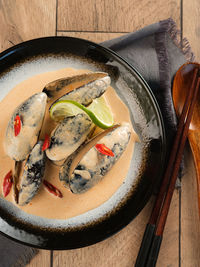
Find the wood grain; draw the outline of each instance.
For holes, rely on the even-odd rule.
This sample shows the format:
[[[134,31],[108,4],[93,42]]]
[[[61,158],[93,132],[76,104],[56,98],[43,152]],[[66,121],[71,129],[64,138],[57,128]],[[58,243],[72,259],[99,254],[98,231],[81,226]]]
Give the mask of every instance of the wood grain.
[[[80,1],[58,0],[58,35],[78,37],[88,39],[97,42],[99,42],[120,36],[124,32],[136,30],[149,24],[172,16],[179,26],[180,24],[180,8],[179,1],[169,1],[166,5],[166,1],[133,1],[127,0],[123,1],[91,1],[93,0]],[[113,266],[118,267],[133,266],[136,258],[146,223],[148,219],[152,205],[151,201],[134,221],[116,235],[102,242],[92,246],[76,250],[58,252],[54,252],[54,259],[53,266],[83,267],[87,266],[108,267]],[[159,267],[168,266],[179,267],[179,192],[176,191],[173,198],[160,252],[157,265]],[[123,17],[126,13],[126,19]],[[142,13],[142,16],[137,15]]]
[[[50,252],[48,251],[43,250],[39,250],[39,252],[31,261],[28,265],[25,266],[28,267],[40,267],[38,266],[45,267],[50,267]]]
[[[86,247],[81,249],[59,252],[54,251],[54,261],[53,266],[56,267],[64,266],[71,267],[91,267],[95,266],[100,267],[114,267],[133,266],[139,247],[144,229],[146,223],[149,216],[152,205],[152,199],[140,214],[140,215],[125,228],[121,231],[115,235],[106,240],[89,247]]]
[[[29,39],[37,38],[43,36],[55,35],[56,23],[56,0],[48,0],[48,5],[46,0],[33,0],[29,1],[25,0],[20,0],[15,1],[11,0],[0,0],[0,51],[1,51],[13,45]]]
[[[163,240],[162,242],[158,260],[156,266],[159,267],[169,266],[170,267],[178,267],[179,265],[179,213],[179,189],[178,189],[174,192],[173,196],[165,228],[163,236]]]
[[[194,167],[194,163],[190,149],[188,147],[185,155],[186,173],[182,180],[181,207],[181,266],[184,267],[191,266],[198,267],[200,260],[200,248],[199,244],[200,236],[200,228],[197,195],[197,190],[196,175]],[[193,0],[191,1],[183,0],[183,36],[188,39],[194,53],[197,62],[200,61],[200,25],[199,21],[200,15],[200,4],[199,0]]]
[[[108,1],[104,0],[87,0],[83,1],[77,0],[58,0],[58,15],[57,13],[58,30],[57,35],[65,35],[83,38],[98,42],[117,37],[124,33],[136,30],[162,19],[172,17],[180,27],[180,0],[159,1],[153,0],[112,0]],[[96,267],[119,266],[125,267],[133,266],[142,236],[144,228],[148,218],[152,204],[152,200],[134,221],[121,231],[114,236],[98,244],[82,249],[58,252],[54,252],[54,267],[63,266],[72,267],[98,266]],[[30,1],[22,0],[0,0],[0,51],[22,41],[42,36],[55,35],[56,27],[56,0],[34,0]],[[190,151],[187,151],[186,160],[186,173],[182,180],[181,203],[181,266],[186,267],[198,267],[200,260],[200,252],[199,241],[200,237],[199,220],[197,211],[195,171]],[[160,267],[170,266],[174,267],[179,266],[179,259],[178,255],[179,251],[179,193],[177,190],[174,195],[165,231],[157,266]],[[200,26],[199,22],[200,12],[200,4],[199,0],[182,0],[183,4],[183,36],[187,37],[196,55],[196,59],[200,61]],[[31,262],[27,267],[42,266],[46,267],[50,266],[50,252],[42,250]]]
[[[91,267],[95,266],[100,267],[120,267],[133,266],[135,262],[145,227],[149,217],[153,202],[153,198],[152,198],[141,213],[125,228],[115,235],[106,240],[89,247],[87,247],[75,250],[63,251],[54,251],[54,259],[53,266],[56,267],[64,266],[71,267]],[[179,209],[178,203],[179,193],[176,191],[173,197],[172,203],[168,219],[158,260],[157,267],[169,266],[178,267],[178,261],[179,247],[178,244],[179,240],[178,235],[178,227],[179,227],[177,214]]]
[[[57,36],[68,36],[73,37],[86,39],[94,42],[98,43],[115,38],[119,37],[120,36],[124,35],[124,33],[104,33],[90,32],[92,33],[86,32],[58,32]]]
[[[39,0],[41,1],[34,0],[28,1],[24,0],[20,0],[15,1],[11,0],[0,0],[0,52],[4,50],[13,45],[29,39],[41,37],[42,36],[55,35],[56,23],[56,0],[48,0],[48,5],[45,0]],[[40,250],[38,254],[32,260],[28,267],[35,267],[42,266],[46,267],[50,266],[50,252],[48,251]]]
[[[200,248],[199,244],[200,236],[200,228],[198,208],[197,193],[197,187],[195,173],[194,164],[191,152],[188,145],[185,156],[185,174],[182,180],[181,204],[181,267],[187,267],[189,266],[194,267],[198,267],[200,260]]]
[[[198,0],[194,0],[190,1],[186,0],[183,0],[183,36],[187,37],[192,47],[193,52],[194,52],[196,57],[196,61],[200,61],[200,14],[200,1]]]
[[[131,0],[108,0],[86,0],[82,1],[78,0],[70,1],[72,0],[58,0],[58,30],[75,31],[92,31],[121,32],[130,32],[163,19],[171,17],[180,25],[180,0],[158,0],[160,1],[152,0]]]

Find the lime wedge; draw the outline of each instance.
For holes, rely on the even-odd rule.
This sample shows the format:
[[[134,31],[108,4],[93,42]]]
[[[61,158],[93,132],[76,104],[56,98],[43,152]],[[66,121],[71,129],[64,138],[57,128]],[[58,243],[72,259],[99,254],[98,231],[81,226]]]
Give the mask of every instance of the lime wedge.
[[[94,124],[103,129],[109,128],[109,127],[113,126],[114,122],[113,115],[111,111],[102,97],[99,98],[94,100],[87,108],[79,103],[72,100],[62,100],[57,102],[51,106],[50,111],[50,115],[52,119],[56,121],[60,121],[69,116],[77,115],[77,114],[85,112],[90,117]]]
[[[87,108],[92,112],[93,112],[100,122],[101,121],[104,124],[109,126],[107,127],[109,127],[113,126],[114,122],[114,120],[113,115],[111,110],[107,104],[104,98],[103,97],[99,97],[94,100],[93,101]]]
[[[77,106],[73,104],[68,102],[68,100],[62,100],[57,102],[51,106],[49,112],[50,112],[50,116],[53,120],[58,122],[63,120],[66,117],[68,117],[76,115],[80,113],[84,113],[84,111],[80,108]]]

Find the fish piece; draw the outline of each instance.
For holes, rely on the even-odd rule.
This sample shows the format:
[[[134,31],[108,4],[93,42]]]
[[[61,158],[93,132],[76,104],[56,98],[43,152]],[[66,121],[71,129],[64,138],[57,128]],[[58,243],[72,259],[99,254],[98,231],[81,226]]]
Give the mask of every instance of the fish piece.
[[[59,178],[65,187],[69,188],[69,178],[71,175],[74,169],[78,164],[80,160],[86,153],[87,152],[98,143],[99,140],[101,139],[110,132],[114,130],[116,128],[120,126],[120,124],[115,124],[115,125],[103,131],[96,135],[86,143],[84,143],[66,159],[63,164],[59,165],[61,166],[59,174]]]
[[[49,159],[54,161],[58,161],[62,160],[66,158],[76,150],[87,138],[90,132],[94,127],[94,125],[88,115],[84,113],[80,113],[82,114],[78,114],[75,116],[67,117],[52,131],[50,141],[50,145],[48,149],[46,150],[46,154]]]
[[[106,90],[110,84],[111,80],[109,76],[106,76],[104,77],[88,83],[80,87],[73,90],[56,100],[52,105],[56,103],[57,101],[66,100],[72,100],[77,102],[81,104],[86,106],[93,102],[92,101],[92,100],[101,96]]]
[[[16,161],[20,161],[25,160],[26,156],[30,153],[34,145],[36,144],[38,137],[42,124],[45,112],[47,96],[45,93],[36,93],[30,97],[19,106],[17,107],[12,115],[10,120],[9,120],[4,141],[4,148],[7,155]],[[20,132],[16,135],[15,128],[14,124],[16,123],[16,117],[20,117],[21,123],[21,127]]]
[[[28,204],[31,200],[37,193],[42,183],[44,175],[45,169],[45,153],[42,149],[43,142],[39,141],[34,147],[29,156],[25,164],[24,171],[21,178],[19,194],[18,200],[18,204],[21,206]]]
[[[61,181],[64,181],[64,184],[69,187],[72,192],[76,194],[83,193],[85,192],[98,183],[112,167],[117,161],[125,150],[127,146],[130,139],[131,131],[129,123],[125,123],[120,126],[114,129],[97,142],[100,144],[103,144],[110,149],[111,149],[114,154],[114,157],[107,156],[102,154],[93,146],[81,159],[78,164],[70,174],[70,166],[72,163],[72,158],[66,160],[60,170],[59,176]]]
[[[97,79],[107,76],[107,73],[101,72],[88,72],[90,73],[85,73],[72,76],[64,78],[58,79],[47,84],[43,90],[43,92],[47,94],[48,98],[52,98],[57,96],[59,94],[64,93],[68,90],[70,86],[75,86],[76,83],[86,83],[91,82]]]

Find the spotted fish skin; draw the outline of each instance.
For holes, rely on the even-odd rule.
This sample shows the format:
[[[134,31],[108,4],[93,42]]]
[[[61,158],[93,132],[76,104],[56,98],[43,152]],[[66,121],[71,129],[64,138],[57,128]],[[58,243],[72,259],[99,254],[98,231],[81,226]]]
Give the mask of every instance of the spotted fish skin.
[[[65,187],[69,188],[69,181],[70,179],[69,174],[72,162],[84,145],[84,142],[80,147],[69,156],[62,165],[59,172],[59,178],[61,182],[62,182]]]
[[[50,143],[50,147],[46,150],[46,154],[49,159],[55,161],[59,161],[65,159],[77,149],[87,138],[94,126],[91,120],[87,114],[81,113],[82,114],[78,114],[75,116],[67,117],[55,128],[51,134]]]
[[[36,93],[30,97],[19,106],[15,110],[10,120],[9,120],[4,141],[4,149],[7,155],[16,161],[20,161],[24,160],[31,151],[34,145],[36,144],[38,137],[42,124],[45,112],[47,96],[45,93]],[[19,115],[21,120],[21,128],[20,132],[16,137],[14,134],[14,122],[17,115]]]
[[[19,194],[18,203],[21,206],[28,204],[31,200],[37,193],[40,187],[43,180],[45,169],[45,153],[42,149],[43,142],[39,141],[34,147],[29,156],[25,164],[24,171],[21,178]]]
[[[90,73],[86,73],[74,75],[72,76],[59,79],[58,79],[47,84],[43,90],[43,92],[45,92],[47,94],[48,98],[52,98],[57,96],[57,94],[62,92],[66,93],[67,89],[68,91],[69,86],[75,85],[77,82],[86,83],[93,81],[97,79],[102,78],[108,75],[107,73],[103,72],[88,72]]]
[[[81,104],[86,106],[93,102],[92,101],[92,100],[101,96],[106,90],[110,84],[111,80],[109,76],[105,76],[107,77],[104,77],[88,83],[87,84],[75,89],[72,91],[63,96],[56,101],[67,100],[72,100],[77,102]]]
[[[103,143],[114,152],[114,157],[107,156],[102,154],[93,146],[83,157],[72,173],[71,177],[69,177],[69,172],[72,161],[70,158],[66,160],[62,167],[60,171],[60,180],[65,182],[63,183],[69,187],[72,192],[76,194],[83,193],[85,192],[98,183],[112,167],[122,155],[126,148],[130,139],[131,132],[129,124],[125,123],[120,126],[109,133],[101,139],[98,143]]]

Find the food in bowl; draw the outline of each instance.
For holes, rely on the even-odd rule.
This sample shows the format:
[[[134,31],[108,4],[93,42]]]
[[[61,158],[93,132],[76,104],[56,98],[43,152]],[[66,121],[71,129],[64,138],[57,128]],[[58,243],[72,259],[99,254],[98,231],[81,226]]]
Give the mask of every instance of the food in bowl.
[[[47,218],[66,219],[83,213],[100,205],[110,198],[123,182],[128,170],[135,142],[138,138],[132,127],[128,109],[116,94],[114,90],[110,85],[110,77],[105,73],[86,72],[85,70],[63,69],[62,70],[41,74],[24,81],[11,91],[0,104],[2,108],[12,103],[9,109],[4,111],[5,115],[2,130],[6,129],[4,147],[0,147],[1,153],[0,163],[1,167],[1,175],[6,177],[1,183],[3,190],[2,196],[26,212]],[[95,113],[94,99],[98,98],[96,108],[99,104],[107,110],[102,117]],[[105,120],[105,114],[109,114],[109,120]],[[13,179],[14,185],[10,187]],[[5,168],[9,175],[6,176]],[[10,169],[13,169],[11,175]]]

